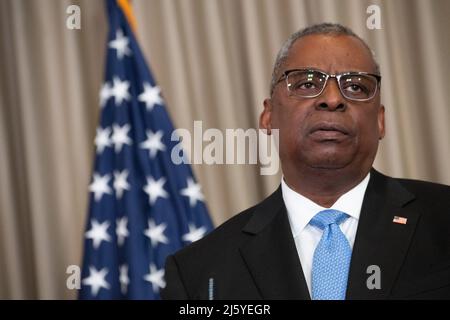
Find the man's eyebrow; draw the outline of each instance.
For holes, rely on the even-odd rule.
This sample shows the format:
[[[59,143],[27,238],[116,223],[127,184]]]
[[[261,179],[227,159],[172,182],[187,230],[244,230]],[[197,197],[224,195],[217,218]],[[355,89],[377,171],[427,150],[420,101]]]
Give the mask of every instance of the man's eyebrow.
[[[337,74],[350,73],[354,73],[363,72],[367,73],[378,74],[374,71],[370,71],[357,69],[348,69],[341,71],[332,73],[327,71],[320,68],[314,67],[291,67],[293,68],[288,68],[279,73],[281,77],[285,72],[293,70],[303,70],[307,71],[308,70],[313,71],[317,71],[332,75]]]

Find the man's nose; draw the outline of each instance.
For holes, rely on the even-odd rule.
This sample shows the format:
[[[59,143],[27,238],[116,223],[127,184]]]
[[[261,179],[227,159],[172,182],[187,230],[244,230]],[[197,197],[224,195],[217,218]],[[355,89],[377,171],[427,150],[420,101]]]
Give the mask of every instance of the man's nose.
[[[327,81],[326,85],[321,94],[316,101],[316,109],[320,110],[335,111],[345,111],[347,106],[347,101],[342,95],[337,82],[333,77]]]

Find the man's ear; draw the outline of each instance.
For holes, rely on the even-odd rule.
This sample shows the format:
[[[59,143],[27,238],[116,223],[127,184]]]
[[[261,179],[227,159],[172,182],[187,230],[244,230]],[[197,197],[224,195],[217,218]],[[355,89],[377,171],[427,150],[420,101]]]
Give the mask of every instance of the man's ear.
[[[379,140],[383,139],[385,135],[385,109],[384,105],[381,105],[379,110],[378,113],[378,122],[379,136]]]
[[[268,98],[264,100],[264,109],[261,114],[259,120],[259,125],[260,129],[265,129],[267,130],[267,134],[270,135],[272,127],[271,128],[272,120],[272,107],[273,109],[272,103],[272,99]]]

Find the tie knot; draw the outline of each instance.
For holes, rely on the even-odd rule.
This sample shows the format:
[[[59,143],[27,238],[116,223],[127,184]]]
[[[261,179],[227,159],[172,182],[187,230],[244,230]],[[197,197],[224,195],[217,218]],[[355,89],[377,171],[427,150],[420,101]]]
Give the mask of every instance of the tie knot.
[[[319,228],[323,230],[326,226],[333,224],[339,225],[341,223],[346,220],[349,216],[345,213],[338,210],[329,209],[318,212],[312,219],[311,218],[310,225],[311,225]]]

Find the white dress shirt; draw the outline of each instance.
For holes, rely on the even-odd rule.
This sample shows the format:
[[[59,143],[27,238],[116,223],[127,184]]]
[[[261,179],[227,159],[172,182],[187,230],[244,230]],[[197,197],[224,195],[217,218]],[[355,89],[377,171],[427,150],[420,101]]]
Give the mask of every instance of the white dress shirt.
[[[311,278],[313,257],[314,251],[321,238],[323,231],[308,224],[310,220],[320,211],[328,209],[333,209],[345,212],[350,217],[340,224],[340,228],[348,240],[352,249],[356,234],[361,209],[364,196],[370,177],[370,172],[358,185],[343,195],[333,204],[331,208],[326,208],[319,205],[291,189],[285,182],[283,177],[281,184],[283,199],[286,207],[290,224],[296,247],[310,295],[311,295]]]

